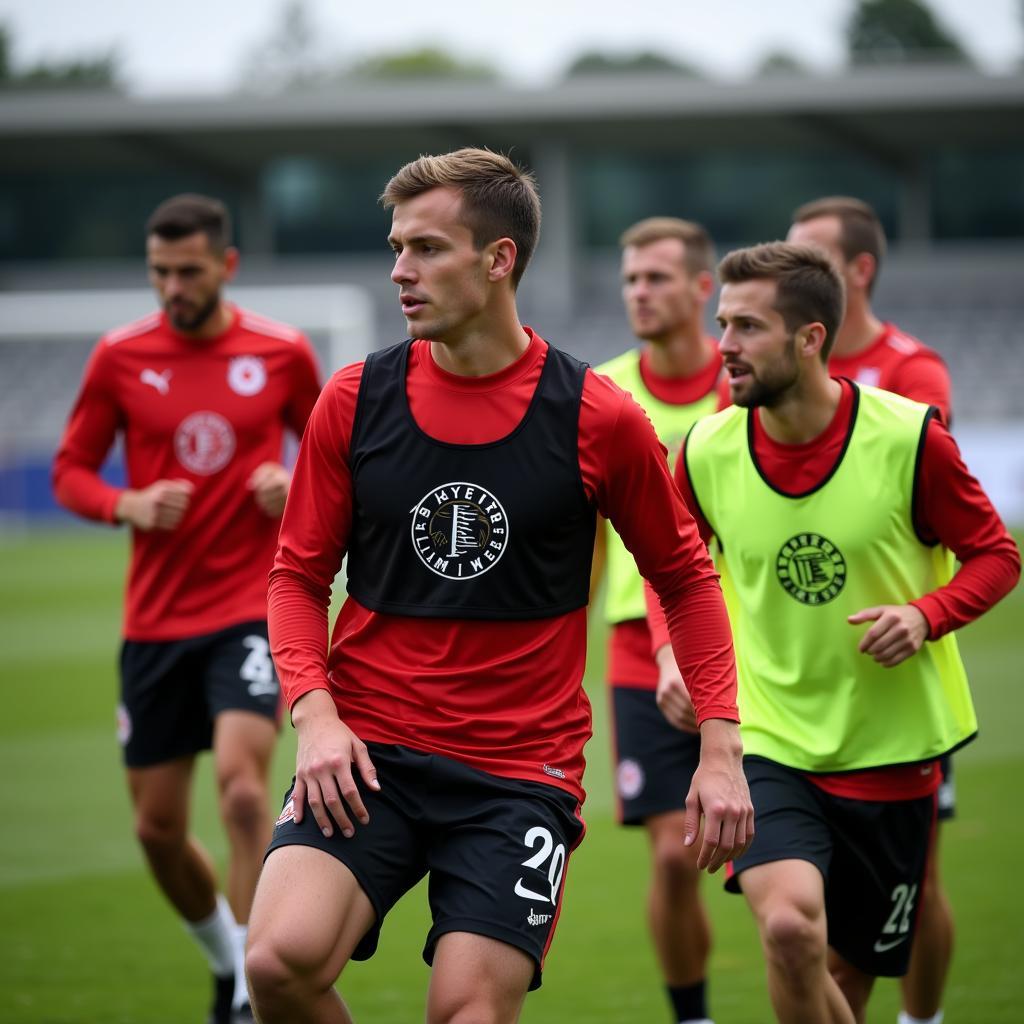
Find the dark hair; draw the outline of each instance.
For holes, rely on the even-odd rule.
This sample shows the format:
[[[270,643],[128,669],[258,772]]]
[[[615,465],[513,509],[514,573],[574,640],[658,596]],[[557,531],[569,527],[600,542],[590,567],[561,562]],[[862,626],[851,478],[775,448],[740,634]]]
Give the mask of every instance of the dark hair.
[[[794,331],[809,323],[820,322],[825,326],[826,336],[821,352],[823,362],[827,360],[843,315],[845,298],[843,281],[830,258],[818,246],[771,242],[730,252],[719,264],[718,272],[722,284],[732,284],[761,279],[776,281],[776,297],[773,309],[781,314],[788,330]]]
[[[708,231],[701,225],[692,221],[663,216],[644,219],[633,225],[621,234],[619,241],[622,248],[632,246],[641,247],[666,239],[675,239],[683,243],[684,264],[690,275],[713,271],[715,258],[714,246]]]
[[[508,237],[514,241],[517,251],[516,261],[511,274],[513,286],[517,286],[536,247],[539,235],[541,216],[540,200],[535,180],[531,173],[519,167],[507,157],[482,148],[465,148],[442,155],[424,155],[402,167],[390,180],[379,199],[386,209],[438,187],[450,187],[460,191],[462,215],[478,249],[499,238]]]
[[[155,235],[165,240],[174,241],[202,232],[207,236],[211,249],[221,252],[232,244],[232,228],[230,215],[224,203],[217,199],[197,194],[187,193],[169,198],[159,205],[146,222],[146,236]]]
[[[861,253],[869,253],[875,260],[875,272],[868,286],[869,294],[873,291],[886,250],[886,238],[880,221],[873,207],[861,200],[845,196],[830,196],[809,202],[799,207],[793,214],[793,223],[800,223],[826,216],[836,216],[840,223],[839,245],[848,263]]]

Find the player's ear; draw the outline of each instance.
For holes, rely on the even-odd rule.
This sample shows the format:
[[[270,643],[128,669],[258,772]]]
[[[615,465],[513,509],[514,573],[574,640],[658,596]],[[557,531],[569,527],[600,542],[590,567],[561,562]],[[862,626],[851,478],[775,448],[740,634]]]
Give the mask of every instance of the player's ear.
[[[797,353],[801,358],[819,358],[827,333],[824,324],[820,322],[811,322],[798,329],[795,334]]]
[[[514,269],[517,255],[517,248],[515,243],[511,238],[503,237],[489,244],[487,248],[490,263],[488,271],[489,280],[496,282],[509,276]]]
[[[868,290],[877,272],[877,263],[874,256],[866,252],[860,252],[850,262],[848,272],[852,277],[859,289]]]
[[[703,302],[707,302],[713,293],[715,285],[715,280],[713,275],[708,271],[700,271],[694,279],[695,285],[699,299]]]

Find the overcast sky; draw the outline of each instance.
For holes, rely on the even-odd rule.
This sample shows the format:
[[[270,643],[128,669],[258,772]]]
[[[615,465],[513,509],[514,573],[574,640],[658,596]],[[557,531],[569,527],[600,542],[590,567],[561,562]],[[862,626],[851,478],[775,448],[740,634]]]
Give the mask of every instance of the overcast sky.
[[[686,60],[724,78],[747,75],[767,52],[785,49],[813,68],[828,70],[843,60],[842,31],[855,0],[645,0],[605,3],[600,0],[514,0],[498,3],[462,0],[388,4],[387,15],[367,13],[373,4],[328,0],[305,0],[324,52],[346,60],[378,51],[440,45],[461,56],[489,59],[508,79],[533,85],[555,78],[573,56],[586,48],[620,52],[649,48]],[[222,91],[238,84],[247,55],[274,30],[284,0],[174,0],[170,4],[137,0],[0,0],[0,20],[13,31],[17,64],[100,53],[115,47],[132,90],[148,94]],[[1018,66],[1024,49],[1020,0],[928,0],[932,8],[985,69],[998,73]]]

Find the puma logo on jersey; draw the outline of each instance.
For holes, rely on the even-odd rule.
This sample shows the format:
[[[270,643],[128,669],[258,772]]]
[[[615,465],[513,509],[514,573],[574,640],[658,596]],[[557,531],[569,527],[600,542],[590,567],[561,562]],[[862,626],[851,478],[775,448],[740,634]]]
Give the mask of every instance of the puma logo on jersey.
[[[168,394],[170,386],[169,382],[173,372],[169,369],[164,370],[159,373],[149,368],[144,368],[140,374],[140,381],[153,387],[162,395]]]

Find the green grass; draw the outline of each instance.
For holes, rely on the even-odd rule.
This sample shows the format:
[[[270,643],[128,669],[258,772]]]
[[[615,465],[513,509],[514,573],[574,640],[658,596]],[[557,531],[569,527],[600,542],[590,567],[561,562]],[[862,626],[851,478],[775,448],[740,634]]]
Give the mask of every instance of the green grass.
[[[126,538],[101,529],[0,535],[0,658],[5,713],[0,719],[0,805],[5,808],[0,851],[0,1024],[160,1024],[203,1021],[207,1000],[205,967],[146,874],[131,835],[130,816],[114,734],[115,668]],[[1018,962],[1024,907],[1019,878],[1024,839],[1019,782],[1024,776],[1022,672],[1024,597],[1020,589],[991,614],[962,633],[962,643],[981,719],[981,738],[958,757],[959,817],[944,833],[944,869],[958,921],[958,948],[947,1000],[947,1020],[974,1024],[1019,1024],[1024,1003],[1024,983]],[[588,837],[569,865],[565,906],[541,991],[530,996],[522,1019],[528,1024],[657,1022],[668,1020],[643,921],[647,852],[642,834],[613,825],[601,635],[594,636],[587,672],[597,732],[588,749]],[[388,918],[377,957],[348,969],[341,986],[358,1021],[386,1024],[422,1020],[428,973],[419,956],[428,923],[424,892],[418,888]],[[717,876],[705,883],[717,937],[710,975],[712,1003],[718,1024],[763,1024],[771,1019],[754,927],[742,898],[724,895]],[[217,858],[224,858],[208,764],[204,764],[196,786],[196,829]],[[872,1000],[869,1022],[893,1022],[896,1011],[895,984],[881,981]],[[295,743],[286,731],[275,762],[275,794],[288,782]]]

